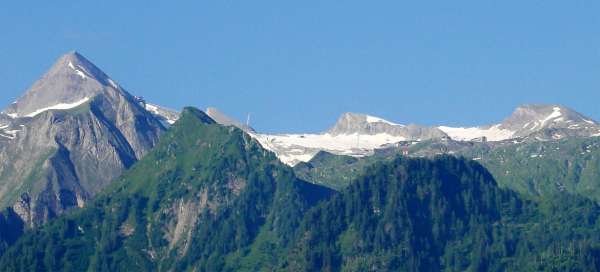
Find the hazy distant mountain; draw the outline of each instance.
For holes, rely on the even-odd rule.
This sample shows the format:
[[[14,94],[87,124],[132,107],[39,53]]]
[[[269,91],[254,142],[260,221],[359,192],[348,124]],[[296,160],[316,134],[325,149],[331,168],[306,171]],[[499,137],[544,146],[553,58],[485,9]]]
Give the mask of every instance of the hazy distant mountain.
[[[398,124],[376,117],[364,114],[346,113],[339,118],[337,122],[332,128],[328,130],[328,134],[335,135],[361,134],[368,135],[386,134],[397,137],[401,137],[407,140],[415,140],[435,138],[440,138],[447,135],[436,127],[428,127],[411,124],[409,125],[404,125]]]
[[[247,132],[255,132],[255,130],[251,127],[246,124],[244,124],[228,116],[218,110],[217,108],[209,107],[206,111],[207,115],[209,116],[218,123],[224,125],[228,125],[237,127]]]
[[[145,109],[139,99],[131,95],[92,63],[76,52],[71,52],[61,57],[50,70],[16,101],[3,111],[9,118],[0,130],[0,208],[11,208],[27,226],[36,226],[71,208],[84,206],[87,200],[106,186],[151,149],[165,129],[161,122]]]

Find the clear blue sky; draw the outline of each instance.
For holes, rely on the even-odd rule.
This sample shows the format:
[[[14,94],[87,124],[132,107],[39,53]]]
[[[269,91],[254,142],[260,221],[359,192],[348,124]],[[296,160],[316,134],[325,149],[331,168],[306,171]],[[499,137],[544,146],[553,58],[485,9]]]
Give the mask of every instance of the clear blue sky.
[[[261,131],[278,132],[322,131],[334,123],[340,113],[348,111],[368,113],[401,123],[468,125],[498,122],[521,103],[561,103],[596,119],[600,117],[600,1],[286,1],[8,1],[0,10],[0,104],[8,105],[42,75],[61,54],[75,49],[90,59],[132,93],[145,96],[147,100],[173,108],[191,105],[203,108],[214,105],[235,118],[244,119],[247,112],[252,113],[252,125]]]

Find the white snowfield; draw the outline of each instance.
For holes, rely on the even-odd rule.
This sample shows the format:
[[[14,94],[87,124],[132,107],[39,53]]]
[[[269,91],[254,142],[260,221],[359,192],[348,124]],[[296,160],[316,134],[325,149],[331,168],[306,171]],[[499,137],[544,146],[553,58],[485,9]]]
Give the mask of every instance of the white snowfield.
[[[276,153],[281,161],[289,165],[294,165],[300,162],[307,162],[320,151],[325,151],[337,154],[356,156],[364,156],[370,154],[375,149],[387,144],[394,143],[407,140],[403,137],[400,137],[387,134],[363,135],[357,134],[351,134],[333,135],[325,133],[323,134],[283,134],[279,135],[257,134],[251,134],[263,147]]]
[[[477,138],[486,137],[488,141],[500,141],[510,139],[514,136],[514,132],[509,130],[503,129],[500,128],[500,125],[495,125],[488,128],[482,127],[471,127],[467,128],[461,127],[455,127],[439,126],[438,128],[448,135],[451,138],[458,141],[467,141],[472,140]]]
[[[397,124],[386,120],[378,117],[368,115],[366,116],[368,124],[369,123],[385,123],[389,125],[395,126],[399,126],[403,127],[406,125]]]
[[[73,103],[62,103],[48,107],[40,109],[26,115],[26,117],[33,117],[43,112],[50,110],[65,110],[77,107],[85,103],[91,98],[87,97]],[[16,114],[15,117],[17,117]]]

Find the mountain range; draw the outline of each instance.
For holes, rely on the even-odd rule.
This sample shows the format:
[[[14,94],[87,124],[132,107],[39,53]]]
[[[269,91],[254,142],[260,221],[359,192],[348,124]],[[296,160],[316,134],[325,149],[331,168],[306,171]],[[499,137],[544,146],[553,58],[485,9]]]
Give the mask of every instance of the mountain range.
[[[283,271],[474,270],[514,270],[520,264],[534,270],[556,267],[546,263],[526,264],[527,258],[546,258],[568,247],[567,241],[578,242],[579,255],[560,256],[567,262],[575,263],[582,271],[594,266],[594,260],[600,260],[600,239],[596,234],[600,209],[595,203],[600,197],[600,123],[562,105],[522,105],[499,124],[470,127],[430,126],[397,123],[366,114],[344,113],[330,129],[322,133],[288,134],[264,134],[212,107],[204,111],[189,107],[179,112],[132,94],[78,52],[68,52],[17,100],[0,112],[0,266],[9,271],[40,270],[82,271],[149,270],[168,271],[279,270]],[[535,236],[546,232],[539,224],[547,224],[560,234],[556,239],[536,240]],[[572,208],[588,219],[583,230],[571,230],[578,220],[570,217]],[[547,211],[545,206],[560,207],[559,211]],[[472,255],[461,256],[460,249]]]
[[[375,149],[399,142],[416,142],[433,139],[449,139],[466,142],[496,142],[545,141],[562,139],[572,137],[584,138],[600,136],[600,124],[594,120],[564,106],[558,105],[537,105],[531,104],[517,107],[512,114],[499,124],[487,125],[472,127],[457,127],[443,126],[431,127],[412,124],[405,125],[399,124],[377,117],[365,114],[343,113],[333,127],[323,133],[285,134],[267,134],[258,132],[246,125],[234,120],[214,108],[209,108],[206,113],[221,124],[236,126],[248,132],[254,137],[266,148],[274,152],[283,162],[292,166],[300,162],[307,162],[319,152],[324,151],[339,155],[347,155],[359,157],[372,155]]]
[[[70,52],[61,57],[43,77],[0,114],[0,185],[0,207],[11,207],[27,224],[32,226],[58,214],[72,206],[83,206],[84,202],[144,155],[156,144],[160,135],[179,118],[179,112],[146,102],[142,97],[131,95],[105,73],[77,52]],[[542,141],[555,140],[570,137],[589,137],[600,136],[600,125],[592,119],[560,105],[522,105],[501,123],[476,127],[424,126],[413,124],[403,125],[366,114],[343,113],[331,129],[319,134],[265,134],[229,117],[215,108],[208,108],[206,114],[220,124],[239,127],[261,143],[263,147],[275,153],[282,162],[293,166],[300,162],[309,162],[320,150],[334,154],[361,157],[371,155],[378,149],[400,142],[418,142],[434,139],[448,139],[470,142],[493,142]]]

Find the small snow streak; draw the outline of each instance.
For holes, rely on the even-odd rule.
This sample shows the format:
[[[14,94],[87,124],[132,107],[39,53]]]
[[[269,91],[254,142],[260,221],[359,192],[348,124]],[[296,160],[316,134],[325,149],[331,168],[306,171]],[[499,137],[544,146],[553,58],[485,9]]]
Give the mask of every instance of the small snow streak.
[[[370,123],[383,123],[394,126],[402,126],[404,125],[397,124],[386,120],[378,117],[372,116],[367,115],[366,118],[367,122]]]
[[[86,102],[91,98],[87,97],[86,97],[81,100],[77,101],[73,103],[62,103],[52,106],[39,109],[31,113],[26,115],[28,117],[33,117],[43,112],[50,110],[62,110],[74,108]]]

